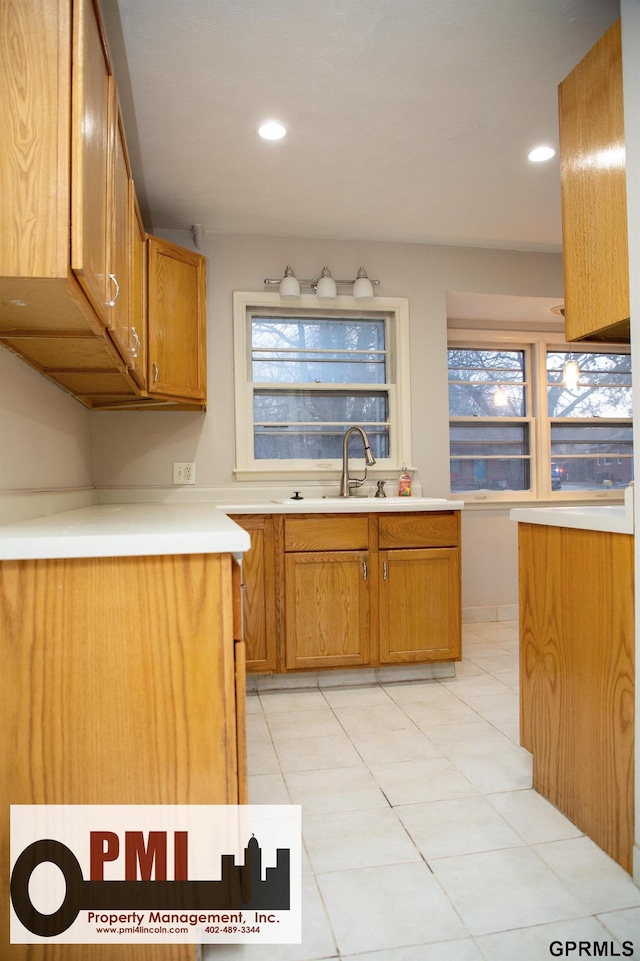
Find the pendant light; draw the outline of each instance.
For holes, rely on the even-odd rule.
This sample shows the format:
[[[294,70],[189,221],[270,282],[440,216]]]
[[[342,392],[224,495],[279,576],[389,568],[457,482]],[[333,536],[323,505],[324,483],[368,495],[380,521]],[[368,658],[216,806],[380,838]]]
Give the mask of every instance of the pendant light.
[[[576,390],[579,385],[580,371],[578,363],[574,360],[571,351],[570,354],[570,359],[563,364],[563,384],[566,389],[570,391]]]

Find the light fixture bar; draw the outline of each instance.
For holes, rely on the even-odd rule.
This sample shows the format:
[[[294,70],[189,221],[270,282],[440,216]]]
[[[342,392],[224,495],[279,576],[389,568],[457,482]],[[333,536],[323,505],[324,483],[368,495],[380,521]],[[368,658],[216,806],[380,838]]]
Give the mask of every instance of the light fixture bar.
[[[313,279],[306,279],[298,278],[299,284],[309,286],[315,291],[319,278],[317,277]],[[272,286],[279,286],[283,278],[264,278],[264,284]],[[354,285],[356,278],[348,280],[346,279],[334,279],[336,285]],[[377,279],[370,279],[370,283],[374,286],[380,285],[381,281]]]
[[[359,267],[355,279],[334,279],[329,268],[325,265],[318,276],[308,279],[300,279],[296,278],[293,268],[288,264],[282,278],[265,278],[264,283],[268,286],[278,286],[281,298],[285,300],[296,300],[301,294],[301,285],[309,288],[319,299],[325,301],[335,299],[338,293],[338,287],[351,286],[353,298],[358,301],[370,300],[374,295],[373,287],[379,285],[380,281],[376,279],[370,280],[363,266]]]

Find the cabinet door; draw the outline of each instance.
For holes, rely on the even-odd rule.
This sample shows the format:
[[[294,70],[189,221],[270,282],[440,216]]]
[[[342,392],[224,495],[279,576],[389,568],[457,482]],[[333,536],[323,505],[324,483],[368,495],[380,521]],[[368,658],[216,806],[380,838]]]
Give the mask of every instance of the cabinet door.
[[[270,672],[276,670],[276,620],[275,609],[276,597],[273,536],[273,521],[270,515],[238,515],[231,518],[251,535],[251,549],[243,554],[242,571],[244,589],[243,594],[243,604],[244,638],[246,642],[247,671],[252,672]]]
[[[109,253],[109,275],[115,288],[111,303],[109,318],[109,332],[128,368],[132,366],[132,344],[130,306],[130,292],[131,235],[129,209],[129,186],[131,178],[125,138],[115,81],[112,80],[111,100],[113,116],[112,160],[108,194],[110,218],[110,225],[108,249]]]
[[[206,398],[205,312],[205,257],[149,235],[147,239],[148,259],[148,356],[149,364],[148,389],[150,394],[159,394],[205,402]]]
[[[369,659],[369,586],[368,551],[289,553],[285,555],[286,667],[290,670],[366,664]]]
[[[106,43],[95,5],[91,0],[79,0],[73,8],[72,145],[71,250],[71,266],[102,323],[109,326],[109,304],[115,293],[108,275],[108,234],[110,227],[108,196],[110,149],[110,69]]]
[[[131,374],[142,389],[146,386],[147,347],[146,338],[146,312],[147,308],[146,283],[146,269],[145,242],[146,236],[135,192],[134,181],[130,179],[128,187],[129,195],[130,261],[129,293],[130,301],[130,335]]]
[[[629,321],[628,254],[621,42],[620,21],[604,35],[559,87],[559,108],[566,336],[568,340],[591,338],[603,340],[629,340]]]
[[[461,615],[459,549],[442,548],[425,550],[394,550],[380,552],[380,663],[401,663],[461,659]]]

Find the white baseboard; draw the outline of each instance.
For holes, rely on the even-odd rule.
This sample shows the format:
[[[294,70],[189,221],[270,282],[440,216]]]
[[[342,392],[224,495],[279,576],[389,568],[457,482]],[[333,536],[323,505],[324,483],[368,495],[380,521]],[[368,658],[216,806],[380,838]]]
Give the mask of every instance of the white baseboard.
[[[462,609],[462,623],[485,622],[511,620],[518,620],[518,604],[507,604],[505,605],[469,607]]]

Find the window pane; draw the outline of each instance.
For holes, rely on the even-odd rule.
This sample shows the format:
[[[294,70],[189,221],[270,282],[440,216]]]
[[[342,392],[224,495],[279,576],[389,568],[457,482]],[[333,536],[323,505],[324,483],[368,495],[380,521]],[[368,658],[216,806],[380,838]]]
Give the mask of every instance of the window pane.
[[[254,453],[255,459],[290,459],[341,460],[344,433],[348,425],[336,426],[316,426],[296,427],[292,425],[284,425],[280,427],[269,427],[257,426],[255,432]],[[389,431],[387,426],[366,427],[372,453],[376,459],[388,458],[390,454]],[[361,457],[364,468],[364,453],[362,439],[358,433],[350,438],[349,457],[357,461]]]
[[[500,490],[528,490],[530,485],[529,436],[529,424],[493,426],[481,423],[456,423],[451,425],[451,491],[467,491],[483,489]]]
[[[529,454],[528,433],[528,425],[503,425],[491,426],[484,424],[466,424],[456,423],[451,425],[450,436],[451,456],[457,457],[481,454],[485,456],[492,455],[518,455],[525,456]]]
[[[277,391],[255,390],[254,395],[254,422],[257,424],[286,422],[290,423],[311,422],[350,424],[385,423],[388,419],[388,396],[386,392],[361,392],[353,393],[345,391]]]
[[[386,359],[384,354],[374,355],[364,353],[357,356],[343,354],[329,353],[321,355],[311,354],[298,355],[269,352],[253,352],[252,375],[254,383],[278,382],[283,383],[309,383],[352,384],[356,383],[381,384],[386,383]]]
[[[479,490],[504,490],[521,491],[530,489],[530,460],[489,459],[471,459],[467,460],[454,458],[451,461],[451,492],[461,492]]]
[[[254,455],[256,459],[330,459],[341,460],[344,432],[355,423],[365,428],[374,458],[389,458],[388,394],[384,392],[366,393],[354,393],[338,391],[275,391],[257,390],[254,394]],[[350,439],[349,456],[357,459],[364,456],[362,438],[356,433]]]
[[[585,352],[572,354],[562,351],[547,351],[548,412],[550,417],[577,417],[584,418],[607,417],[632,417],[631,359],[629,354]],[[577,362],[580,371],[578,387],[570,392],[562,384],[564,363],[571,359]]]
[[[312,349],[327,350],[359,350],[368,351],[385,349],[385,323],[383,319],[315,318],[296,317],[282,318],[262,318],[254,316],[252,320],[252,347],[274,350],[285,349],[308,350]]]
[[[526,416],[525,354],[523,350],[486,350],[467,348],[449,349],[449,411],[451,416],[514,417]]]
[[[585,426],[577,424],[551,424],[552,488],[570,490],[599,489],[626,486],[633,478],[632,425],[601,425]]]

